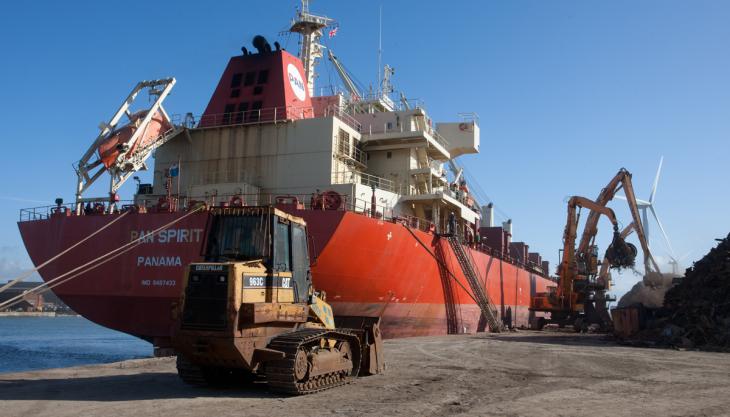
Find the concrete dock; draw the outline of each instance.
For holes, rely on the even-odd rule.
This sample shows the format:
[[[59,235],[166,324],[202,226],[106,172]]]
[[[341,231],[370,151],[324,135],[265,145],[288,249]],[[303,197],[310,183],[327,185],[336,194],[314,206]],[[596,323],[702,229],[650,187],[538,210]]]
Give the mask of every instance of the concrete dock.
[[[173,358],[140,359],[110,364],[0,375],[0,415],[5,416],[219,416],[356,416],[365,415],[440,416],[448,415],[553,416],[557,415],[606,416],[703,416],[730,415],[730,354],[619,347],[608,336],[525,331],[516,333],[467,335],[388,340],[385,344],[388,368],[385,374],[356,380],[353,384],[309,396],[287,397],[269,394],[263,384],[245,385],[223,389],[193,388],[185,385],[177,378]]]

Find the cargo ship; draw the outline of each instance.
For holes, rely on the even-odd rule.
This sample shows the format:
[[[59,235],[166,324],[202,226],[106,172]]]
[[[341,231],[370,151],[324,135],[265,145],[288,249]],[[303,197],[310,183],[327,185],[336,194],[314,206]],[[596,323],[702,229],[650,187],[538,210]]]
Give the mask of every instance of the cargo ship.
[[[167,347],[171,323],[171,306],[179,295],[185,265],[200,260],[209,207],[273,205],[307,220],[314,286],[325,291],[336,315],[381,316],[383,335],[390,338],[481,331],[490,329],[475,295],[483,291],[499,320],[509,326],[528,326],[535,317],[529,310],[530,295],[550,287],[549,264],[523,242],[512,242],[511,221],[495,226],[492,204],[479,205],[455,158],[480,152],[480,133],[477,115],[463,113],[454,122],[434,123],[423,106],[405,99],[392,100],[391,69],[386,65],[377,91],[361,92],[330,48],[326,51],[345,88],[328,95],[314,95],[317,63],[325,57],[322,37],[338,32],[334,19],[312,13],[304,0],[289,29],[301,39],[296,55],[260,36],[229,60],[202,115],[169,116],[162,103],[175,84],[175,78],[139,82],[111,119],[100,126],[100,133],[74,167],[78,179],[75,202],[22,210],[18,226],[28,253],[36,266],[52,260],[38,272],[54,292],[76,312],[101,325],[143,338],[160,348]],[[120,201],[118,190],[129,178],[138,181],[133,201]],[[100,197],[88,196],[102,177],[109,179],[108,193]],[[153,182],[143,184],[135,174],[141,170],[153,170]],[[147,92],[150,98],[140,110],[137,97]]]

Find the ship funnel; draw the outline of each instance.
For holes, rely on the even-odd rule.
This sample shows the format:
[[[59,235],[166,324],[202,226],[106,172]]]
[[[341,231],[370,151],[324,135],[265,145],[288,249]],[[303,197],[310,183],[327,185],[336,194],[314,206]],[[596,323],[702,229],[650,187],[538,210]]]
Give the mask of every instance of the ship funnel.
[[[482,218],[483,222],[486,227],[493,227],[494,225],[494,210],[493,203],[489,203],[488,205],[484,206],[482,206],[481,210]]]
[[[502,223],[502,227],[507,234],[508,236],[508,242],[511,242],[512,233],[513,231],[512,224],[512,220],[510,219],[505,222]]]
[[[256,35],[253,39],[253,46],[257,49],[259,54],[268,53],[266,52],[271,52],[272,50],[271,46],[266,39],[266,38],[261,35]]]

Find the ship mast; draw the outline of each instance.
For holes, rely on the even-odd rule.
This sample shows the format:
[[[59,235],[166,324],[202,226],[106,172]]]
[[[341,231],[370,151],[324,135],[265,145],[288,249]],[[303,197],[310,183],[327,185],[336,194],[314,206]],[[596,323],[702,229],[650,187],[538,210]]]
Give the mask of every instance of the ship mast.
[[[322,50],[323,46],[319,42],[322,35],[322,29],[333,24],[334,20],[324,16],[313,15],[309,11],[309,0],[302,0],[302,6],[293,22],[289,32],[298,33],[302,36],[299,56],[303,64],[310,97],[314,95],[314,82],[316,75],[315,69],[316,61],[323,56]]]

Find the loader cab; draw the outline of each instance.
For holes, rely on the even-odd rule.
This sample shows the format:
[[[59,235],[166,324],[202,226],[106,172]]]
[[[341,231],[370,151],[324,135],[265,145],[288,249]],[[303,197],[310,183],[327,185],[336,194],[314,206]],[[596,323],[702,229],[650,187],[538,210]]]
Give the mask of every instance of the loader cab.
[[[243,263],[260,265],[266,270],[261,275],[265,276],[267,281],[276,276],[291,276],[291,286],[293,290],[293,302],[305,302],[311,290],[311,281],[310,262],[308,253],[306,225],[303,219],[288,214],[273,207],[223,207],[211,209],[206,231],[203,257],[206,263]]]

